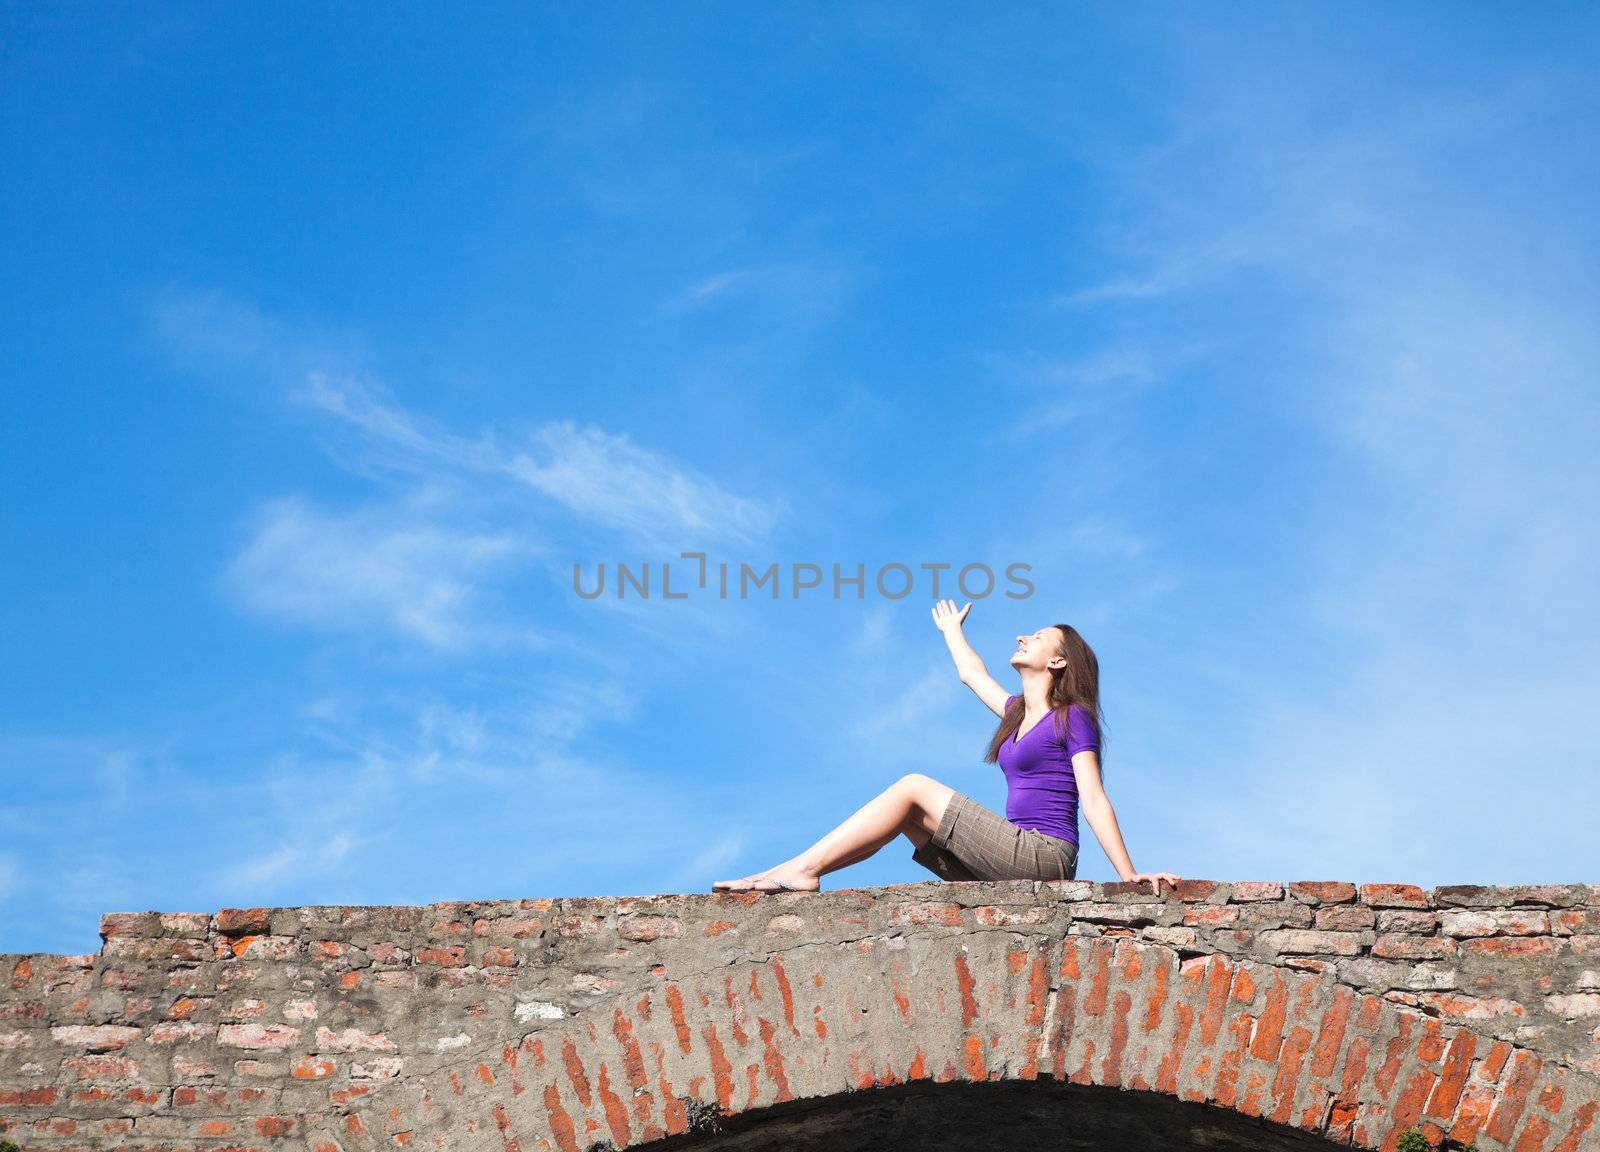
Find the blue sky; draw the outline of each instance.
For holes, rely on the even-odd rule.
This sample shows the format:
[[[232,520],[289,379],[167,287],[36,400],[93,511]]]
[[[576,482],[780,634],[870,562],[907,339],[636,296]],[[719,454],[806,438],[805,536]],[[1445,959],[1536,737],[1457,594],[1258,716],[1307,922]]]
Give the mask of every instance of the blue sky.
[[[694,891],[791,856],[901,774],[922,771],[999,808],[1004,779],[981,759],[994,718],[956,679],[931,619],[926,578],[908,598],[579,599],[572,564],[661,563],[686,550],[736,564],[1031,564],[1032,597],[978,600],[967,633],[1003,683],[1015,634],[1068,621],[1099,653],[1106,722],[1105,779],[1137,866],[1199,877],[1453,883],[1600,880],[1590,716],[1600,688],[1600,437],[1594,57],[1600,13],[1579,5],[1021,6],[582,6],[540,11],[9,5],[0,11],[0,314],[7,360],[0,410],[0,951],[93,951],[101,911]],[[901,840],[823,887],[930,880]],[[1080,877],[1115,878],[1085,823]]]

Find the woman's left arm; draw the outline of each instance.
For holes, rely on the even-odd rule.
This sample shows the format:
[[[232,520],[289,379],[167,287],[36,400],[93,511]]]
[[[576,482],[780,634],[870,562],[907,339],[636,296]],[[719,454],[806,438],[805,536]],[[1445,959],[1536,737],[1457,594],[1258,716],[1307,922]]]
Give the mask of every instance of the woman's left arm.
[[[1098,753],[1091,749],[1078,752],[1072,759],[1079,797],[1080,809],[1121,879],[1126,882],[1150,881],[1154,892],[1159,895],[1163,878],[1172,886],[1181,878],[1175,874],[1160,872],[1136,872],[1125,846],[1115,813],[1100,779]]]

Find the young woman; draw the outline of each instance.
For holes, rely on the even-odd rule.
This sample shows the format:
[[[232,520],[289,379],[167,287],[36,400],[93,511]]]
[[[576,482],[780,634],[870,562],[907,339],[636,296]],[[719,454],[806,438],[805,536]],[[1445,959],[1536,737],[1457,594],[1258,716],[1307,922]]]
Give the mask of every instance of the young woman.
[[[1180,879],[1173,873],[1136,871],[1125,847],[1114,812],[1100,781],[1100,717],[1097,658],[1077,630],[1059,623],[1019,637],[1010,662],[1021,676],[1022,692],[1012,696],[992,678],[961,630],[972,603],[958,610],[953,601],[941,600],[932,610],[933,622],[942,631],[961,679],[1000,719],[984,760],[999,763],[1008,783],[1005,817],[922,773],[904,776],[799,855],[764,872],[714,883],[712,891],[816,891],[821,875],[863,860],[902,834],[914,845],[913,860],[948,880],[1069,879],[1076,877],[1079,806],[1123,881],[1150,882],[1155,893]]]

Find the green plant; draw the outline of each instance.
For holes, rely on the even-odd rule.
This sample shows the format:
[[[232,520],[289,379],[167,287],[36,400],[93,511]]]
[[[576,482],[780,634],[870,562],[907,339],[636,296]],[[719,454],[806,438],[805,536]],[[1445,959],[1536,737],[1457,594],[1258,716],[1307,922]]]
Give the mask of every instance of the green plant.
[[[6,1139],[0,1138],[0,1152],[22,1152],[22,1150],[15,1144]]]
[[[680,1101],[684,1106],[686,1111],[689,1131],[693,1133],[717,1133],[721,1126],[721,1111],[717,1104],[704,1102],[688,1097],[680,1097]]]
[[[1463,1145],[1458,1142],[1445,1137],[1437,1149],[1430,1145],[1425,1135],[1419,1129],[1413,1128],[1401,1133],[1397,1138],[1396,1152],[1479,1152],[1478,1146],[1474,1143]]]
[[[1396,1152],[1432,1152],[1431,1147],[1420,1130],[1413,1128],[1407,1130],[1399,1135],[1396,1146]]]

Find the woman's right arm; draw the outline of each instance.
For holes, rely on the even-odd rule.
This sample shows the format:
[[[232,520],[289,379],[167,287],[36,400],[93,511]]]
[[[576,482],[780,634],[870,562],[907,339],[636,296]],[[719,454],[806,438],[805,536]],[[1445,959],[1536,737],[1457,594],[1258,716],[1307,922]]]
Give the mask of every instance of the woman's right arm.
[[[1074,781],[1079,793],[1079,808],[1094,832],[1105,853],[1123,882],[1151,882],[1153,894],[1161,895],[1161,883],[1164,879],[1172,889],[1181,878],[1176,874],[1161,872],[1142,872],[1135,870],[1123,839],[1114,810],[1101,781],[1098,749],[1085,748],[1072,755]]]
[[[992,711],[1003,717],[1009,693],[991,677],[981,659],[965,638],[961,625],[972,606],[971,602],[958,610],[952,600],[941,600],[932,609],[933,621],[943,634],[961,679]]]

